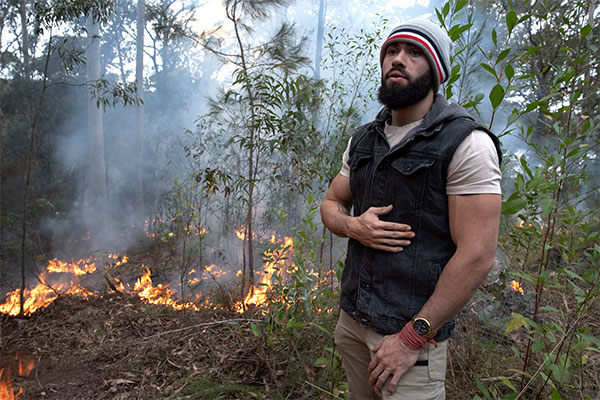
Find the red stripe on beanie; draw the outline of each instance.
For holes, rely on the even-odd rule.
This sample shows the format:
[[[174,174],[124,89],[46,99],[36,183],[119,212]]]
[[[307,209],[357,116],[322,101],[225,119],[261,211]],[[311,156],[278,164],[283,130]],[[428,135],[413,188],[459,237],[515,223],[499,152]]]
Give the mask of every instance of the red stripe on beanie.
[[[440,83],[444,81],[444,74],[439,62],[439,58],[437,54],[430,44],[426,41],[415,35],[408,33],[399,33],[389,37],[382,46],[382,51],[386,47],[386,43],[391,40],[398,39],[409,39],[417,42],[426,48],[432,57],[435,63],[436,67],[438,71],[439,79]]]

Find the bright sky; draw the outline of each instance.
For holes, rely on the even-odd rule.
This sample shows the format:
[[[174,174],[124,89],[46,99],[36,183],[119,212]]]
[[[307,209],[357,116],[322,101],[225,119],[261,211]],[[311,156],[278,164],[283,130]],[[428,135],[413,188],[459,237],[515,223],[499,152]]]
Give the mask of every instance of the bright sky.
[[[400,22],[414,17],[435,18],[433,7],[429,0],[326,0],[327,5],[326,20],[326,25],[358,30],[362,27],[367,30],[372,29],[374,23],[380,20],[380,15],[384,15],[388,20],[391,28]],[[319,9],[319,0],[295,0],[288,9],[276,8],[276,15],[286,19],[296,25],[302,35],[306,35],[312,38],[316,30],[316,19]],[[224,24],[222,31],[216,35],[225,39],[231,37],[230,26],[227,21],[221,0],[209,0],[204,4],[198,7],[196,13],[196,32],[207,31],[213,31],[219,24]],[[223,81],[229,79],[233,69],[224,65],[213,78]],[[275,26],[277,22],[270,22],[266,29],[255,29],[258,35],[267,32],[269,26]]]
[[[430,0],[388,0],[384,1],[368,0],[326,0],[327,6],[327,20],[331,21],[339,19],[361,21],[378,19],[377,15],[384,15],[389,18],[392,24],[397,23],[403,20],[418,16],[427,18],[434,16]],[[225,20],[222,0],[209,0],[203,5],[198,8],[197,19],[198,29],[209,29]],[[319,0],[297,0],[288,8],[287,17],[292,17],[294,23],[305,25],[307,16],[313,22],[319,8]]]

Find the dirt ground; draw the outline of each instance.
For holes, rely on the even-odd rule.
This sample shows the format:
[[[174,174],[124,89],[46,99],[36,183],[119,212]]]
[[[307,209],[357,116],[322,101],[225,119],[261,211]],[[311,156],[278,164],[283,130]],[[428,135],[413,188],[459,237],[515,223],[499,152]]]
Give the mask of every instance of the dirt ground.
[[[15,395],[20,388],[24,392],[15,398],[24,399],[110,399],[211,398],[210,395],[184,396],[191,378],[225,379],[235,370],[238,382],[265,390],[277,379],[275,372],[270,371],[261,353],[261,340],[253,334],[250,328],[251,320],[236,313],[209,310],[198,312],[178,311],[159,306],[145,304],[135,295],[112,293],[86,301],[79,297],[67,296],[59,298],[47,308],[26,319],[2,316],[0,327],[0,369],[4,368],[3,381],[9,372]],[[35,364],[28,376],[19,376],[19,361],[31,360]]]

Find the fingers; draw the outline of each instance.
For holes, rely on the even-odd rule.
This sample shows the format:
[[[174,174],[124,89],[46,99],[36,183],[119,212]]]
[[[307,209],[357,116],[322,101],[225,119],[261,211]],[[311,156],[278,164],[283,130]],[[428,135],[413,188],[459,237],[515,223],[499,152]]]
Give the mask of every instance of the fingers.
[[[396,387],[401,376],[402,375],[394,374],[391,379],[389,384],[387,388],[387,393],[388,395],[392,395],[395,392],[396,388]]]
[[[388,379],[387,393],[390,394],[394,393],[401,377],[414,365],[418,358],[419,351],[414,351],[405,347],[398,335],[389,335],[384,337],[370,349],[374,354],[371,361],[368,366],[369,378],[370,383],[379,394]]]
[[[411,241],[415,236],[411,226],[403,223],[391,222],[380,220],[379,216],[389,213],[393,208],[392,204],[384,207],[372,207],[356,218],[349,221],[349,236],[359,241],[366,246],[379,250],[398,253],[411,244]]]
[[[411,233],[413,236],[414,234],[410,225],[399,223],[380,221],[380,228],[384,230],[396,233],[402,237],[410,237]]]
[[[389,204],[391,205],[380,207],[371,207],[366,211],[368,212],[369,211],[373,212],[376,216],[383,215],[387,214],[392,211],[393,205]]]
[[[411,226],[403,223],[389,222],[381,221],[378,217],[389,213],[393,208],[392,204],[384,207],[371,207],[364,213],[366,218],[370,219],[371,218],[369,214],[371,214],[376,217],[373,223],[377,222],[377,228],[380,229],[399,233],[400,235],[404,235],[411,232]]]
[[[381,391],[386,381],[391,374],[389,370],[385,370],[375,379],[374,380],[372,374],[370,380],[371,385],[375,388],[378,393],[381,393]]]
[[[411,240],[405,239],[398,239],[390,238],[386,237],[374,236],[368,245],[373,248],[378,250],[382,250],[390,252],[398,252],[402,251],[404,247],[408,247],[411,243]]]
[[[390,369],[385,368],[380,364],[370,371],[369,382],[374,388],[378,393],[380,393],[386,381],[390,379],[387,389],[387,393],[390,395],[394,393],[396,389],[398,383],[400,379],[406,371],[400,368]]]
[[[377,342],[370,350],[371,352],[376,353],[382,346],[385,340],[385,336]]]

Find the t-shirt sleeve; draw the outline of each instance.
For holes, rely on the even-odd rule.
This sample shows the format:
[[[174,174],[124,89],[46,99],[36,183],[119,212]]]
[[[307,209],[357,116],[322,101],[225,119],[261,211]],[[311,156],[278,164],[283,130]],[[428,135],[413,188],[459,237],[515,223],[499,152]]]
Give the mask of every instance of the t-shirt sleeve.
[[[474,130],[459,146],[455,152],[448,168],[446,192],[449,195],[478,194],[501,194],[501,173],[498,156],[494,143],[490,137],[486,132],[479,130]]]
[[[349,152],[352,138],[350,138],[346,149],[343,155],[343,163],[340,171],[339,174],[348,178],[350,177],[350,168],[348,163],[349,159]]]

